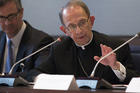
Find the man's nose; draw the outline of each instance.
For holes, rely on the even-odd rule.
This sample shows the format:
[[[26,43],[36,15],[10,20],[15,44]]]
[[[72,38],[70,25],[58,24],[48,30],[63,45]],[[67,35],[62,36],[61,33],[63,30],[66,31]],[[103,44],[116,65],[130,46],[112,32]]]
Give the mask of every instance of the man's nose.
[[[76,29],[76,34],[80,34],[82,31],[78,25]]]
[[[11,24],[11,21],[8,19],[6,19],[5,22],[6,25]]]

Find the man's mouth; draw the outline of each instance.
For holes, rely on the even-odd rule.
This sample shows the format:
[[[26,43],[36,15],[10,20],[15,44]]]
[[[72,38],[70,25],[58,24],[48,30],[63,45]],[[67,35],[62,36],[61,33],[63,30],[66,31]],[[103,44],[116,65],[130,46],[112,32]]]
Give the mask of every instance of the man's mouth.
[[[84,38],[84,34],[83,36],[79,36],[78,39],[83,39]]]

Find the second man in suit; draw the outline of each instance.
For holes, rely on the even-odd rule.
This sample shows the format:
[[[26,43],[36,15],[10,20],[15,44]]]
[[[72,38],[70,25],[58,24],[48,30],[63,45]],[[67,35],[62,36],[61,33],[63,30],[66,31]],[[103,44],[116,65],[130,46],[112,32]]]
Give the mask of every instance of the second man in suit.
[[[32,27],[27,21],[23,21],[23,16],[24,10],[22,7],[21,0],[0,0],[0,25],[2,29],[2,31],[0,31],[0,73],[9,73],[9,71],[14,63],[29,55],[37,50],[50,43],[53,41],[53,38],[47,34]],[[28,72],[35,67],[40,64],[40,62],[46,58],[49,53],[49,48],[48,48],[44,50],[35,55],[23,61],[22,64],[18,64],[15,68],[14,67],[13,74],[21,74],[22,77],[26,77]],[[10,48],[9,46],[10,44]]]

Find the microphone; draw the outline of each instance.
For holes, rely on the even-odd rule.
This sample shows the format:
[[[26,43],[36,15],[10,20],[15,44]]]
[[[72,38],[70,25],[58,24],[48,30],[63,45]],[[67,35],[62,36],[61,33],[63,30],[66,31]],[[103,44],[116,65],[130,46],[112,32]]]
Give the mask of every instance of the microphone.
[[[22,63],[20,63],[20,67],[22,71],[21,72],[25,71],[24,70],[24,66],[26,66]]]
[[[22,77],[14,75],[15,76],[12,75],[13,69],[14,69],[16,65],[20,64],[20,66],[22,69],[23,72],[24,64],[22,63],[21,62],[34,55],[48,47],[52,45],[58,41],[61,41],[60,37],[51,43],[43,47],[38,50],[23,58],[14,64],[7,75],[3,74],[5,73],[0,74],[0,85],[16,86],[19,85],[26,85],[30,84],[30,83],[22,78]]]
[[[107,57],[122,47],[137,37],[140,37],[140,32],[138,33],[134,36],[119,46],[113,50],[103,57],[101,58],[100,59],[96,64],[89,78],[80,78],[76,80],[76,81],[78,85],[78,87],[85,88],[95,89],[98,88],[114,88],[110,83],[103,79],[95,78],[94,75],[97,67],[100,62]]]
[[[52,45],[58,41],[61,41],[61,39],[59,38],[57,39],[51,43],[45,46],[38,50],[27,56],[15,63],[11,68],[9,72],[9,75],[11,75],[15,66],[28,58],[34,55],[48,47]]]
[[[140,36],[140,32],[138,33],[134,36],[125,42],[124,43],[113,50],[106,55],[100,58],[100,59],[96,64],[90,76],[90,77],[94,77],[95,72],[98,65],[101,61],[116,51],[122,47],[127,44],[131,41],[137,37],[139,37]]]

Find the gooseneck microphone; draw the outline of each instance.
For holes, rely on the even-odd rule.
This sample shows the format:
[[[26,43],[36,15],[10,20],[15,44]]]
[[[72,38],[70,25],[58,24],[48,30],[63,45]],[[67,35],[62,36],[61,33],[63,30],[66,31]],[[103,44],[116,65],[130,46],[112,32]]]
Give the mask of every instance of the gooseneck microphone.
[[[134,36],[125,42],[121,45],[119,46],[115,49],[110,52],[106,55],[100,58],[100,59],[96,64],[90,76],[91,77],[93,78],[97,67],[100,62],[107,57],[122,47],[137,37],[139,37],[140,36],[140,32],[138,33]]]
[[[57,39],[51,43],[45,46],[38,50],[27,56],[23,58],[14,64],[11,68],[8,74],[11,75],[15,66],[18,64],[22,63],[21,62],[34,55],[48,47],[52,45],[58,41],[61,41],[61,39],[59,38]]]
[[[47,45],[34,52],[20,60],[14,64],[10,70],[11,71],[7,74],[3,74],[5,73],[0,74],[0,85],[4,85],[13,86],[11,87],[21,85],[27,86],[26,85],[32,84],[32,82],[29,82],[21,77],[21,76],[16,75],[12,75],[13,70],[17,64],[20,64],[20,66],[22,70],[23,73],[24,66],[25,67],[23,63],[22,65],[22,61],[23,61],[28,58],[36,54],[46,48],[50,46],[58,41],[62,41],[61,40],[59,37],[58,39]]]

